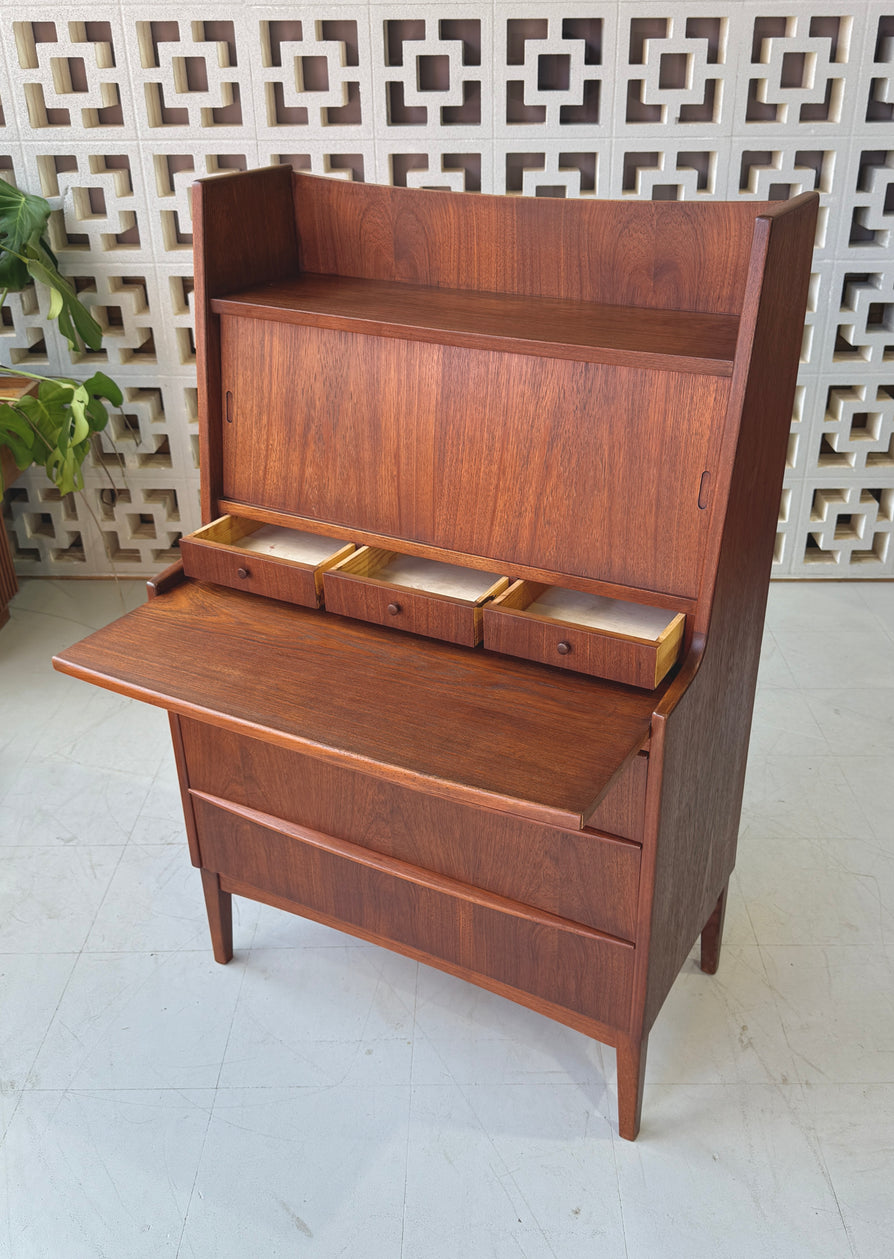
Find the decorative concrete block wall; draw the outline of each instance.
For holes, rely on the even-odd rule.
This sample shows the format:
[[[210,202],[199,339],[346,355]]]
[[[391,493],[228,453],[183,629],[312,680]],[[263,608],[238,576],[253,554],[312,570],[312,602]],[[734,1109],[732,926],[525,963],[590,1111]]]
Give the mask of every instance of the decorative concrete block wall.
[[[676,199],[781,197],[817,188],[822,207],[777,544],[776,575],[808,577],[891,577],[894,566],[894,3],[704,3],[620,3],[304,4],[15,4],[0,5],[0,172],[53,200],[52,245],[106,331],[104,350],[70,363],[65,344],[42,320],[46,293],[9,298],[0,328],[2,362],[87,376],[100,365],[121,383],[127,401],[87,470],[87,491],[64,502],[33,472],[7,494],[7,523],[22,574],[150,574],[175,558],[178,535],[197,526],[196,398],[192,325],[189,183],[199,176],[278,161],[335,178],[513,195]]]

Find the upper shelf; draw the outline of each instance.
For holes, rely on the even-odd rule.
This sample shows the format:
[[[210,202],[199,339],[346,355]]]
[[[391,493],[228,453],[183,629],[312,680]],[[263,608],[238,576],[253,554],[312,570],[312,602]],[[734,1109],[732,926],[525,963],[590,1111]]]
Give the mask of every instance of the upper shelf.
[[[426,287],[388,281],[307,273],[212,299],[211,308],[216,313],[465,347],[668,371],[731,376],[739,320],[736,316],[593,304],[585,302]]]

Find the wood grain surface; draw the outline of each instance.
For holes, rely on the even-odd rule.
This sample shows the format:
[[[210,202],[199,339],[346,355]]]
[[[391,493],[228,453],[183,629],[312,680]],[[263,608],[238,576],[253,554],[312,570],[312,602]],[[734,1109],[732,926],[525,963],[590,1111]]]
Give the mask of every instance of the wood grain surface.
[[[710,461],[713,434],[725,410],[729,381],[718,377],[639,370],[417,343],[222,316],[222,381],[234,399],[234,421],[224,427],[223,496],[341,525],[489,557],[496,571],[511,573],[515,563],[689,597],[696,595],[708,516],[698,505],[700,479]],[[263,417],[265,441],[257,442],[257,429]]]
[[[725,892],[735,856],[751,714],[818,201],[815,193],[782,204],[567,200],[457,196],[315,179],[283,168],[203,182],[195,200],[204,519],[227,511],[340,539],[686,613],[680,665],[651,692],[565,669],[439,641],[167,574],[153,585],[151,602],[60,655],[56,668],[169,709],[193,860],[200,863],[216,958],[232,956],[230,896],[236,893],[307,915],[469,979],[616,1046],[620,1134],[637,1136],[649,1029],[700,931],[707,970],[718,962]]]
[[[754,219],[769,203],[756,202],[661,202],[448,195],[443,193],[353,184],[295,173],[293,177],[296,225],[303,271],[403,282],[410,284],[601,303],[736,315],[743,304]]]
[[[644,1028],[650,1027],[680,968],[713,911],[734,867],[754,696],[792,406],[818,202],[817,194],[804,194],[757,221],[751,281],[742,320],[742,342],[733,380],[734,423],[720,465],[720,492],[729,485],[727,510],[717,523],[707,559],[699,612],[701,623],[691,654],[656,710],[652,749],[655,774],[647,795],[648,827],[656,836],[643,867],[642,895],[648,903],[648,921],[641,921],[642,938],[650,941],[638,965],[637,1000],[642,1002]]]
[[[195,335],[197,350],[202,516],[206,522],[216,518],[221,476],[221,419],[223,411],[220,372],[219,320],[211,311],[210,300],[223,293],[298,272],[298,245],[292,207],[291,169],[286,165],[200,180],[192,188],[195,300]]]
[[[574,829],[587,819],[616,776],[647,740],[655,696],[605,681],[388,630],[371,625],[188,580],[57,656],[55,667],[117,691],[271,741],[445,795]]]
[[[583,626],[576,627],[555,619],[540,618],[489,604],[483,611],[483,639],[485,647],[494,651],[509,653],[567,669],[583,672],[651,690],[671,668],[676,658],[674,654],[662,656],[659,642],[649,643],[615,634],[608,634]]]
[[[215,313],[464,347],[674,371],[730,375],[738,328],[737,317],[639,307],[599,305],[587,302],[430,288],[387,281],[305,273],[213,299],[211,306]]]
[[[626,939],[633,939],[640,854],[638,844],[590,831],[561,829],[442,798],[368,774],[319,760],[184,717],[180,722],[190,788],[349,841],[357,845]]]
[[[204,867],[288,898],[337,920],[389,938],[396,947],[405,945],[609,1024],[626,1018],[634,950],[630,944],[496,896],[423,871],[253,811],[247,811],[194,794],[193,800]]]
[[[318,607],[321,601],[314,567],[285,562],[256,552],[224,547],[184,537],[180,545],[184,568],[187,576],[308,607]]]
[[[481,608],[472,603],[408,588],[376,583],[359,578],[343,571],[329,571],[323,575],[326,608],[330,612],[357,618],[377,624],[472,647],[481,641]]]

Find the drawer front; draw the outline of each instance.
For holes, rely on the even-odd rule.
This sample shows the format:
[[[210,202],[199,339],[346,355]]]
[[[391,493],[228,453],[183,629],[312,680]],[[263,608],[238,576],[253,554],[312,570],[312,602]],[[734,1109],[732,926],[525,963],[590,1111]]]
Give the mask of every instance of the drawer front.
[[[610,1025],[627,1026],[634,951],[632,945],[535,915],[522,906],[492,898],[447,880],[431,880],[410,866],[380,858],[310,831],[303,835],[265,814],[250,818],[199,797],[193,800],[204,867],[238,882],[289,901],[325,918],[353,926],[384,941],[467,970]]]
[[[228,548],[185,537],[181,539],[180,548],[185,574],[190,577],[309,607],[318,607],[321,602],[313,569],[299,567],[239,548]]]
[[[657,645],[602,634],[597,630],[575,628],[549,620],[521,615],[488,606],[483,611],[484,648],[652,690],[657,684],[659,649]]]
[[[181,729],[190,787],[284,819],[626,939],[634,939],[640,860],[638,845],[590,830],[571,831],[448,800],[188,719],[181,719]],[[629,816],[632,828],[641,826],[640,811],[630,806],[611,812],[612,791],[606,798],[607,819],[618,823]]]
[[[390,627],[467,646],[475,646],[481,639],[481,607],[402,587],[379,584],[370,579],[360,579],[343,572],[325,572],[324,577],[325,602],[328,611]]]

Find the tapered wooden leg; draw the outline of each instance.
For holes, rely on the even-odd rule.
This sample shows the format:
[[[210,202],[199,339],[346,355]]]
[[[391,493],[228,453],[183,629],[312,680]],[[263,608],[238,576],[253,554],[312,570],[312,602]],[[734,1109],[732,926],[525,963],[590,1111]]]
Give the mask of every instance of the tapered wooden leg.
[[[220,889],[219,874],[202,868],[201,873],[214,957],[217,962],[225,964],[233,957],[232,937],[232,895]]]
[[[701,944],[700,965],[703,972],[710,974],[716,973],[719,963],[721,944],[727,897],[727,887],[723,888],[713,911],[701,934]]]
[[[619,1042],[616,1050],[617,1058],[619,1134],[626,1139],[633,1141],[639,1133],[648,1036],[640,1040],[625,1037]]]

